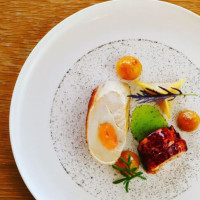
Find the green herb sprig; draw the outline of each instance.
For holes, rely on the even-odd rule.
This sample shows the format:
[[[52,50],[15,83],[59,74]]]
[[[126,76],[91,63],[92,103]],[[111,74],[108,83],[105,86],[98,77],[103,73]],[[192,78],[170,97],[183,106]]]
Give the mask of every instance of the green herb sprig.
[[[142,176],[143,172],[139,171],[141,172],[136,172],[137,168],[138,169],[137,167],[133,168],[130,168],[132,163],[131,159],[131,155],[129,153],[128,158],[128,162],[126,162],[121,156],[120,158],[122,162],[126,164],[127,167],[123,168],[121,168],[115,165],[112,165],[112,167],[120,172],[120,173],[125,177],[114,181],[113,180],[113,184],[118,184],[123,182],[123,184],[125,187],[126,192],[130,191],[129,190],[129,184],[131,180],[137,177],[142,179],[145,180],[146,180],[146,177]]]

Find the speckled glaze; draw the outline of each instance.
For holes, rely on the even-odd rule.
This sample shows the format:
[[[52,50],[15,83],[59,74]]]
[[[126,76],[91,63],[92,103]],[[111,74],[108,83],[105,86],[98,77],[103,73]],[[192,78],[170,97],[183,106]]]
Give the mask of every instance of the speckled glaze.
[[[147,40],[120,40],[103,45],[89,52],[77,61],[74,65],[64,76],[55,94],[52,107],[50,126],[53,145],[61,164],[65,170],[79,186],[92,195],[102,200],[120,200],[124,199],[151,200],[167,200],[172,199],[188,189],[191,185],[197,181],[200,173],[200,138],[199,130],[192,133],[187,133],[179,130],[176,124],[176,118],[178,113],[183,110],[188,109],[193,110],[200,114],[199,106],[200,102],[200,97],[180,97],[176,98],[172,112],[172,118],[167,122],[174,127],[187,142],[188,151],[180,156],[181,157],[169,162],[155,175],[145,174],[147,181],[136,179],[130,183],[130,193],[126,193],[122,184],[114,185],[111,182],[121,176],[110,166],[101,165],[94,160],[88,151],[85,134],[85,122],[87,111],[88,102],[94,88],[105,81],[110,80],[119,80],[116,74],[115,66],[117,62],[121,57],[131,55],[137,57],[141,62],[143,66],[142,74],[138,79],[144,82],[173,82],[186,77],[188,81],[182,86],[182,91],[186,93],[198,93],[200,89],[199,79],[200,75],[200,69],[196,66],[185,56],[181,53],[165,45],[155,42]],[[124,150],[131,150],[137,152],[138,143],[133,138],[129,130],[127,142]],[[133,94],[138,91],[139,87],[129,82]],[[137,105],[135,101],[131,100],[130,114]],[[139,168],[143,171],[142,167]]]

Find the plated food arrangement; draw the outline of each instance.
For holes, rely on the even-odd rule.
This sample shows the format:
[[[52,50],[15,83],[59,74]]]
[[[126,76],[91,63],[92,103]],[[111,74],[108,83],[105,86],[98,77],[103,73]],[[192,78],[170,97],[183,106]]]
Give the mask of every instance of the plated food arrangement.
[[[200,200],[200,136],[198,127],[200,111],[200,98],[193,96],[183,96],[187,94],[199,94],[200,60],[200,36],[199,16],[186,10],[162,1],[134,0],[120,0],[95,5],[69,17],[50,31],[38,44],[25,63],[18,79],[13,93],[10,116],[10,133],[12,148],[17,165],[25,183],[36,199],[52,199],[63,200],[67,199],[96,200],[179,200]],[[95,88],[94,99],[88,107],[92,93]],[[158,138],[158,142],[154,142],[154,138]],[[106,90],[103,86],[108,85]],[[90,134],[85,135],[91,130]]]
[[[198,68],[183,54],[163,44],[146,40],[119,40],[96,48],[81,57],[67,72],[56,91],[51,114],[51,136],[55,151],[64,170],[78,186],[94,197],[101,200],[114,199],[136,199],[145,200],[172,199],[190,188],[195,182],[198,177],[200,166],[199,136],[198,129],[190,133],[180,129],[177,122],[179,114],[183,111],[190,110],[199,114],[198,106],[200,97],[194,96],[200,90],[199,85]],[[116,67],[125,68],[128,73],[127,66],[131,66],[131,73],[134,73],[133,67],[135,63],[128,63],[125,67],[119,66],[120,60],[129,60],[133,56],[137,58],[141,71],[135,80],[126,80],[121,77]],[[150,152],[159,158],[161,150],[163,155],[159,162],[150,155],[150,162],[143,154],[144,160],[141,155],[152,148],[144,145],[140,154],[139,145],[146,137],[149,145],[154,145],[154,151]],[[168,133],[172,135],[165,140],[160,137],[160,141],[166,148],[161,148],[152,142],[152,138]],[[176,145],[180,145],[180,150],[169,153]],[[165,107],[161,106],[163,100],[170,100],[163,103]],[[182,145],[182,140],[186,141],[186,146]],[[154,133],[154,137],[149,137],[151,133]],[[156,131],[160,128],[164,131]],[[121,161],[122,156],[125,162]],[[192,70],[192,74],[187,72]],[[126,169],[130,167],[131,171]],[[166,115],[170,114],[170,118]]]
[[[158,172],[165,163],[180,156],[180,155],[188,150],[187,143],[175,129],[167,123],[163,114],[170,119],[174,101],[177,96],[198,96],[195,94],[184,94],[180,89],[182,85],[186,82],[185,78],[177,82],[163,83],[146,83],[136,80],[142,72],[142,65],[138,59],[132,56],[125,56],[120,59],[116,65],[116,71],[118,76],[124,80],[120,81],[107,81],[101,85],[94,89],[89,102],[86,123],[86,138],[89,150],[91,154],[99,163],[111,165],[116,170],[124,177],[120,179],[113,181],[114,184],[124,183],[123,184],[127,193],[129,190],[129,184],[132,179],[139,178],[146,180],[145,174],[139,170],[140,162],[147,173],[153,174]],[[191,132],[198,128],[200,121],[198,114],[190,110],[185,110],[177,114],[177,124],[180,129],[184,131]],[[138,152],[134,152],[124,149],[128,131],[129,125],[133,136],[138,142]],[[136,107],[131,116],[131,123],[129,123],[129,103],[131,99],[135,99],[141,105]],[[131,80],[141,87],[140,93],[131,94],[130,86],[128,85]],[[162,110],[162,115],[158,109]]]

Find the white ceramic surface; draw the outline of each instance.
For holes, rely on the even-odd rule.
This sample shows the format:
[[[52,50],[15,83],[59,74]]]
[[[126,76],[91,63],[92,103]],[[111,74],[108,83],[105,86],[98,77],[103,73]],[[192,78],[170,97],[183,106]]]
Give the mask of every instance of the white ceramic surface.
[[[58,86],[67,70],[73,66],[75,62],[88,52],[101,45],[114,41],[124,39],[146,39],[160,42],[180,51],[185,55],[198,67],[200,66],[200,59],[199,55],[200,49],[200,17],[182,8],[163,2],[147,0],[121,0],[108,2],[96,5],[83,10],[71,16],[59,24],[46,35],[38,44],[28,58],[23,67],[16,84],[12,100],[10,116],[10,133],[12,146],[17,165],[26,184],[37,200],[43,200],[85,199],[95,199],[90,195],[77,185],[65,171],[60,163],[53,146],[50,131],[50,116],[53,100]],[[191,199],[196,200],[200,199],[199,184],[196,184],[176,199],[182,200]]]

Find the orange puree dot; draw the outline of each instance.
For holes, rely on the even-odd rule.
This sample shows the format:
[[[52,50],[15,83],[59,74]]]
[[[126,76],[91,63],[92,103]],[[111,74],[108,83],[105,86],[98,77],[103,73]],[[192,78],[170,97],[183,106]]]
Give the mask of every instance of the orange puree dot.
[[[116,68],[118,76],[123,79],[128,80],[133,80],[137,78],[141,73],[142,69],[142,66],[139,60],[138,59],[131,56],[124,56],[126,57],[122,57],[118,62]]]
[[[197,129],[200,123],[200,118],[197,113],[193,112],[195,111],[185,110],[187,111],[182,111],[179,115],[177,121],[178,125],[181,130],[189,132],[193,131]]]
[[[101,142],[103,146],[109,150],[111,150],[115,148],[116,147],[118,143],[117,139],[117,135],[116,135],[114,127],[109,123],[102,123],[104,124],[100,124],[98,130],[98,135]]]

